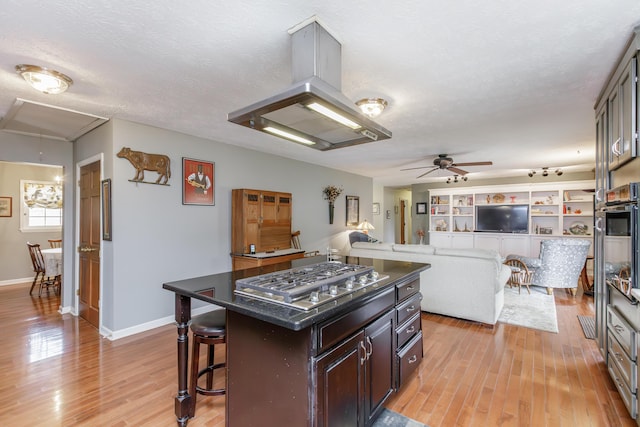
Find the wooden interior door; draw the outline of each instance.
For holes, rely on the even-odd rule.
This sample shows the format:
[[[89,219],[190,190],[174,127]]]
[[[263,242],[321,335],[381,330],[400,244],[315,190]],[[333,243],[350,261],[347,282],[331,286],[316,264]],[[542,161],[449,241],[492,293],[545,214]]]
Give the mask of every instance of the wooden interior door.
[[[80,231],[79,240],[79,314],[91,324],[99,329],[100,274],[100,223],[101,201],[100,192],[101,188],[100,161],[82,167],[80,171],[80,208],[79,227]]]

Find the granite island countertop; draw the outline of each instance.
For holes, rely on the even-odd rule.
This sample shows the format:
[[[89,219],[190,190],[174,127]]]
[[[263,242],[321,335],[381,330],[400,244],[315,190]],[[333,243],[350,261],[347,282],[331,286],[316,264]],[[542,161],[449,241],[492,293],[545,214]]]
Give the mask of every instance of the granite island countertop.
[[[220,273],[164,283],[163,288],[184,296],[215,304],[239,313],[293,330],[300,330],[313,324],[350,311],[364,304],[405,277],[417,274],[431,266],[427,264],[366,258],[347,258],[347,263],[371,266],[382,276],[390,276],[376,284],[359,290],[307,311],[236,294],[234,292],[236,280],[249,277],[327,261],[325,256],[303,258],[284,263],[236,271]]]

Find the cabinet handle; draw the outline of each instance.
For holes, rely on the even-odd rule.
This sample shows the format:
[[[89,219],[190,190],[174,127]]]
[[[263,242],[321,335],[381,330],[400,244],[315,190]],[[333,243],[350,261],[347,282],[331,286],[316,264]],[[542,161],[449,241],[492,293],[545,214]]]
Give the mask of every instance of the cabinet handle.
[[[603,201],[604,189],[605,188],[598,188],[595,193],[596,200],[599,201]]]
[[[406,311],[409,313],[415,311],[415,309],[416,309],[414,305],[412,305],[408,307],[407,306]]]
[[[369,349],[366,354],[367,358],[368,360],[372,354],[373,348],[371,340],[369,336],[366,337],[366,338]]]
[[[415,289],[414,288],[414,287],[410,285],[409,287],[408,285],[406,289],[410,291]]]
[[[415,331],[415,327],[413,324],[412,326],[406,329],[406,333],[409,334],[413,333]]]
[[[603,231],[602,225],[603,219],[601,218],[597,218],[595,222],[594,227],[596,231],[601,232]]]
[[[616,352],[615,351],[614,355],[618,361],[622,362],[623,360],[622,355],[620,353]]]
[[[611,150],[614,155],[619,156],[622,154],[619,147],[620,147],[621,138],[619,137],[611,146]]]
[[[624,328],[622,326],[618,325],[613,325],[613,327],[618,333],[622,333],[624,332]]]
[[[412,356],[408,359],[408,363],[411,364],[416,362],[417,361],[417,357],[418,356],[414,355]]]
[[[367,351],[366,349],[363,341],[360,341],[359,345],[362,349],[363,351],[363,355],[360,359],[361,366],[362,365],[363,365],[367,359]]]

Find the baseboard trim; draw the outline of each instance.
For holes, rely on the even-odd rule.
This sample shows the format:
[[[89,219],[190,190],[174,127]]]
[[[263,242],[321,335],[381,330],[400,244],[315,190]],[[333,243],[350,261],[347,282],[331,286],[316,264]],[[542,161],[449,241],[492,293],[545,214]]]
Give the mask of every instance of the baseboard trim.
[[[147,331],[170,324],[175,322],[175,315],[171,315],[162,318],[130,327],[115,331],[109,329],[104,327],[100,327],[100,332],[103,336],[112,341]],[[220,309],[221,307],[214,305],[208,305],[210,306],[205,306],[192,310],[192,316],[194,316],[208,312],[216,309]]]
[[[33,277],[26,277],[28,278],[14,279],[0,281],[0,286],[6,286],[19,284],[23,284],[26,286],[24,287],[30,286],[33,281]]]

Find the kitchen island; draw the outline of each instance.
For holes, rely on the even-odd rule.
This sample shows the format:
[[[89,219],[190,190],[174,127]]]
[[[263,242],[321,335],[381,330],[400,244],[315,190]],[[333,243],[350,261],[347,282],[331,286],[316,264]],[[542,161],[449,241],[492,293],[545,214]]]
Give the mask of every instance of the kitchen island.
[[[303,310],[235,293],[237,280],[294,268],[314,266],[327,260],[323,257],[310,257],[285,263],[164,283],[163,288],[175,292],[175,315],[178,332],[178,393],[175,400],[175,409],[178,425],[187,425],[191,397],[187,390],[187,370],[189,353],[188,330],[191,317],[191,297],[224,307],[227,313],[226,352],[227,372],[226,425],[236,427],[262,425],[329,426],[336,425],[369,426],[379,413],[386,398],[402,384],[422,359],[422,338],[419,315],[419,273],[430,266],[426,264],[359,258],[357,264],[369,266],[380,276],[374,285],[363,287],[308,310]]]

